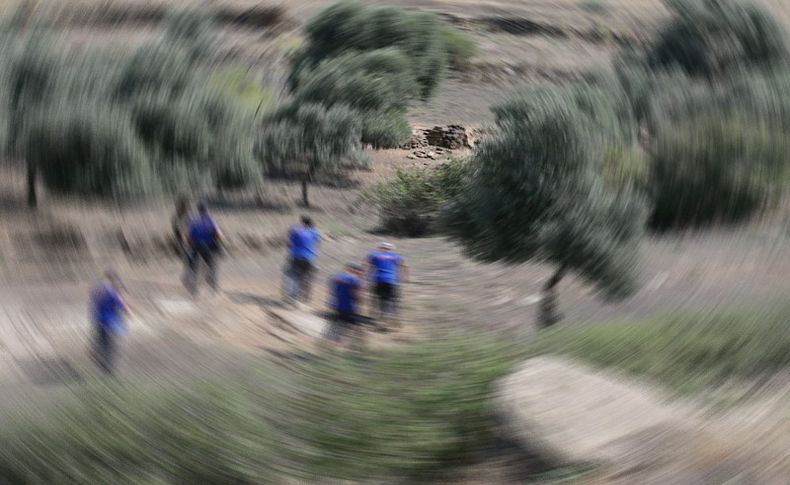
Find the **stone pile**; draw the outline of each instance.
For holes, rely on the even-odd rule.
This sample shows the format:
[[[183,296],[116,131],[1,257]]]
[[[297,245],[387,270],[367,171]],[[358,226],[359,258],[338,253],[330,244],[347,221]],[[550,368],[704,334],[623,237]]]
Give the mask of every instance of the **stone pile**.
[[[452,150],[475,148],[479,143],[482,132],[476,129],[468,129],[459,125],[451,125],[447,126],[436,126],[430,129],[418,129],[413,131],[411,139],[400,148],[413,151],[406,158],[413,159],[430,159],[435,160],[452,153]]]
[[[437,126],[429,130],[426,130],[425,134],[428,144],[432,146],[441,147],[451,149],[471,148],[466,130],[463,126],[457,125],[450,125],[445,127]]]

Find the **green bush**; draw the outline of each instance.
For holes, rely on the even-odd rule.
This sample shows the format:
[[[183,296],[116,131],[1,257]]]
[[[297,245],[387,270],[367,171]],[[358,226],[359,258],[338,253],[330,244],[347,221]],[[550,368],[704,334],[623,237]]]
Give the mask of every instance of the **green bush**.
[[[37,116],[26,131],[24,145],[28,161],[39,169],[48,188],[56,192],[105,197],[121,198],[159,192],[160,188],[153,176],[144,148],[136,137],[133,127],[125,112],[109,111],[100,106],[83,105],[78,107],[69,106],[52,112],[44,112]]]
[[[745,66],[768,67],[783,64],[788,60],[788,48],[786,35],[780,23],[767,12],[759,7],[734,0],[669,0],[668,4],[674,15],[660,32],[656,43],[648,55],[649,62],[656,67],[678,67],[693,76],[718,77],[734,69],[741,69]]]
[[[303,72],[313,68],[324,60],[342,55],[391,48],[399,50],[406,59],[412,76],[420,84],[417,92],[423,99],[431,96],[436,90],[443,77],[447,62],[447,53],[441,25],[435,15],[392,7],[366,7],[362,3],[353,1],[342,1],[327,8],[310,21],[307,27],[307,43],[295,57],[288,83],[295,92],[300,85]]]
[[[429,234],[439,229],[437,225],[441,211],[448,202],[463,190],[463,185],[471,169],[470,161],[462,159],[455,159],[437,167],[414,171],[399,170],[393,180],[381,183],[370,190],[367,196],[378,208],[381,228],[388,232],[416,237]]]
[[[296,177],[302,181],[302,196],[304,205],[309,206],[308,185],[319,173],[338,173],[350,167],[345,162],[350,154],[359,148],[360,128],[356,113],[343,105],[335,105],[329,108],[321,104],[300,104],[294,101],[272,114],[265,122],[263,133],[257,144],[258,157],[268,173]]]
[[[473,59],[478,53],[478,47],[474,40],[459,30],[447,27],[441,30],[448,55],[448,63],[454,70],[463,71],[469,68]]]
[[[788,164],[790,149],[783,133],[774,128],[749,119],[718,119],[704,118],[693,120],[661,133],[656,141],[656,151],[650,177],[654,205],[651,220],[651,226],[661,229],[722,222],[737,222],[754,214],[776,195]]]
[[[397,49],[380,49],[361,54],[349,54],[330,59],[321,63],[314,69],[304,72],[295,97],[298,103],[319,103],[331,108],[338,103],[358,111],[362,126],[361,142],[378,147],[394,147],[403,144],[411,135],[411,129],[406,118],[406,110],[410,100],[419,93],[419,88],[405,56]]]

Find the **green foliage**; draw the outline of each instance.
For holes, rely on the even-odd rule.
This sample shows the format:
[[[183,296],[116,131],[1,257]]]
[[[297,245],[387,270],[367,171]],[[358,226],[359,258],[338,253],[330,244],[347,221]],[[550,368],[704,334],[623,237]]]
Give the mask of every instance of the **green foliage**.
[[[261,102],[251,109],[243,105],[244,98],[251,90],[247,84],[243,93],[226,94],[213,83],[206,83],[215,71],[209,62],[214,51],[213,19],[197,9],[170,12],[164,23],[164,32],[160,38],[135,50],[129,57],[99,50],[65,53],[55,47],[45,22],[34,19],[35,29],[24,35],[16,30],[20,26],[5,26],[1,34],[10,41],[4,46],[0,72],[8,105],[3,118],[16,121],[9,124],[8,148],[16,150],[35,168],[31,161],[44,164],[49,172],[43,180],[52,189],[58,192],[115,197],[218,188],[234,188],[260,181],[262,172],[253,154],[253,117]],[[82,166],[93,167],[94,174],[79,183]],[[51,140],[57,143],[48,148],[35,146],[35,140]],[[60,139],[55,130],[64,128],[75,140]],[[114,139],[119,140],[118,150],[101,151]],[[120,157],[101,161],[95,159],[100,151],[104,157]],[[29,121],[34,115],[36,124],[34,134]],[[99,126],[99,119],[108,121],[106,129]],[[79,154],[88,158],[79,162],[74,157]],[[94,113],[86,113],[82,106],[89,106]],[[95,128],[95,135],[85,132]],[[55,153],[66,148],[68,153]]]
[[[782,27],[768,12],[754,5],[734,0],[668,0],[668,4],[674,15],[660,33],[657,41],[648,57],[650,63],[657,67],[677,67],[694,76],[716,77],[734,69],[741,69],[746,66],[763,67],[781,64],[788,60],[787,39]]]
[[[396,49],[382,49],[359,54],[348,54],[326,60],[310,71],[303,72],[299,87],[295,97],[299,103],[320,103],[328,107],[341,104],[357,111],[361,120],[362,128],[362,142],[378,147],[389,147],[398,146],[407,140],[411,133],[411,129],[405,116],[409,100],[417,95],[419,88],[405,56]]]
[[[643,185],[653,201],[651,226],[658,229],[690,227],[720,222],[744,221],[772,201],[779,192],[778,184],[788,173],[789,147],[778,134],[790,126],[790,77],[788,69],[788,39],[779,24],[765,11],[753,5],[727,0],[671,0],[669,5],[674,15],[661,32],[656,43],[644,53],[635,49],[625,50],[616,59],[615,72],[641,135],[640,141],[651,158]]]
[[[417,92],[422,99],[430,97],[437,89],[446,69],[447,53],[440,23],[434,15],[420,12],[412,12],[395,7],[366,7],[362,3],[353,1],[342,1],[327,8],[310,21],[307,27],[307,43],[294,59],[292,72],[289,78],[290,89],[297,91],[301,83],[303,72],[313,68],[324,60],[346,54],[392,48],[399,50],[407,60],[412,76],[420,84]]]
[[[18,38],[9,38],[6,48],[6,62],[4,79],[7,83],[7,111],[9,152],[18,155],[20,148],[20,143],[30,119],[31,113],[40,108],[50,100],[58,82],[58,73],[62,66],[61,56],[53,48],[51,39],[41,26],[37,26],[32,32],[26,33],[17,32]],[[5,35],[13,35],[15,30],[9,30]]]
[[[137,139],[130,121],[124,112],[111,112],[88,105],[80,107],[41,113],[32,121],[25,133],[24,144],[28,162],[39,168],[46,184],[52,191],[106,197],[125,197],[157,192],[159,188],[154,181],[144,149]]]
[[[122,99],[128,99],[141,95],[149,95],[153,93],[160,93],[168,96],[180,94],[189,84],[195,66],[191,61],[188,52],[176,48],[166,43],[156,43],[139,47],[128,61],[121,75],[117,88],[117,96]]]
[[[761,208],[777,193],[790,155],[790,148],[783,133],[772,126],[763,126],[750,119],[731,119],[704,118],[690,120],[660,134],[656,142],[656,151],[651,173],[651,187],[654,203],[651,224],[658,228],[705,224],[713,222],[732,222],[742,220]]]
[[[4,446],[0,452],[0,468],[5,479],[18,484],[53,483],[258,483],[271,472],[272,460],[271,428],[260,418],[261,410],[249,396],[227,386],[213,385],[193,386],[192,390],[138,390],[91,386],[83,387],[76,400],[48,415],[33,417],[3,429]]]
[[[614,191],[607,189],[603,176],[604,159],[607,149],[613,147],[622,134],[612,130],[618,117],[614,107],[592,91],[543,90],[510,101],[496,108],[498,134],[479,148],[475,158],[476,171],[461,196],[455,198],[446,212],[444,225],[448,233],[461,242],[471,255],[485,260],[518,263],[533,259],[550,261],[562,269],[574,271],[601,288],[606,296],[619,297],[627,295],[636,287],[635,273],[639,239],[642,233],[645,213],[641,200],[628,190]]]
[[[740,384],[790,369],[790,335],[786,331],[788,308],[780,307],[769,311],[675,315],[642,322],[617,322],[558,329],[540,334],[526,343],[477,334],[454,335],[370,354],[363,363],[331,352],[289,370],[262,363],[247,368],[243,377],[225,377],[221,384],[183,381],[181,386],[134,388],[94,384],[78,386],[67,404],[59,400],[26,409],[24,419],[6,419],[0,434],[0,472],[7,481],[21,485],[39,483],[279,483],[294,479],[302,481],[363,480],[447,481],[446,471],[473,462],[496,444],[490,401],[496,383],[524,359],[541,354],[560,354],[655,381],[683,393],[703,392],[732,382]]]
[[[468,160],[455,159],[437,167],[415,171],[398,171],[394,179],[380,184],[372,188],[366,197],[378,206],[381,228],[389,232],[407,235],[411,237],[421,236],[437,230],[436,224],[443,207],[463,190],[465,180],[471,174],[472,166]]]
[[[226,97],[234,100],[244,108],[259,114],[266,113],[275,107],[277,101],[276,97],[271,91],[260,86],[248,71],[242,68],[218,70],[211,77],[211,87]]]
[[[395,476],[410,480],[437,478],[454,467],[465,465],[494,445],[494,425],[488,401],[496,381],[523,358],[524,351],[514,344],[479,335],[454,336],[378,353],[364,363],[331,353],[321,354],[321,358],[289,371],[262,362],[247,369],[244,378],[224,378],[221,384],[186,382],[182,387],[122,388],[115,386],[82,385],[70,403],[55,401],[38,412],[31,408],[28,419],[15,419],[0,431],[0,471],[3,477],[16,484],[57,483],[278,483],[294,479],[313,482],[336,479],[367,480],[385,479]]]
[[[603,175],[607,189],[613,190],[624,189],[629,187],[641,190],[646,190],[649,186],[649,179],[648,175],[651,167],[651,161],[647,155],[638,147],[635,146],[627,148],[616,148],[608,150],[604,154],[603,167]]]
[[[474,40],[460,31],[452,28],[446,27],[441,30],[442,35],[448,54],[449,64],[454,70],[461,71],[468,69],[472,60],[478,53],[478,47]]]
[[[608,367],[649,379],[684,393],[706,391],[711,388],[734,382],[739,384],[790,369],[790,335],[786,330],[788,320],[786,305],[766,311],[764,307],[753,312],[711,313],[667,316],[644,322],[616,322],[573,328],[565,328],[543,334],[532,344],[530,352],[565,354],[604,367]]]
[[[343,168],[343,159],[358,147],[359,133],[359,124],[354,112],[342,105],[337,105],[328,109],[319,104],[308,104],[300,105],[293,103],[283,107],[269,117],[258,145],[259,156],[270,173],[287,173],[296,174],[309,181],[316,173],[336,171]]]
[[[416,344],[377,355],[361,366],[345,359],[327,359],[322,367],[314,366],[304,369],[302,405],[293,409],[295,422],[302,425],[285,430],[306,446],[298,452],[298,463],[320,476],[352,480],[377,480],[396,476],[406,480],[441,480],[440,473],[472,460],[494,443],[494,424],[489,401],[497,381],[523,358],[524,353],[515,345],[478,335],[446,336],[441,341]],[[341,377],[328,386],[327,381],[329,375]]]

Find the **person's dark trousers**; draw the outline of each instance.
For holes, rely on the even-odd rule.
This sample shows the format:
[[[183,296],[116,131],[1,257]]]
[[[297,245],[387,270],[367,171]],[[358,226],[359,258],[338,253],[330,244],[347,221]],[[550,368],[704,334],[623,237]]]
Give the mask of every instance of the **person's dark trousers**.
[[[102,325],[97,325],[95,349],[97,362],[104,372],[108,374],[113,374],[115,370],[117,351],[116,335],[109,329]]]
[[[379,310],[382,316],[394,316],[397,310],[398,289],[397,285],[388,283],[378,282],[376,284],[375,291],[378,302]]]
[[[188,258],[189,274],[187,281],[187,287],[193,294],[197,292],[197,286],[198,274],[201,260],[205,263],[207,269],[206,278],[208,284],[215,292],[218,288],[218,282],[216,262],[216,250],[206,245],[196,245],[191,247]]]
[[[353,333],[361,331],[358,326],[360,324],[360,320],[357,314],[350,312],[336,310],[332,316],[332,323],[328,331],[327,337],[331,341],[338,342],[344,339],[353,337]]]
[[[310,300],[312,287],[312,282],[315,271],[312,262],[304,259],[293,258],[291,265],[292,267],[292,272],[297,283],[296,297],[303,302],[307,302]]]

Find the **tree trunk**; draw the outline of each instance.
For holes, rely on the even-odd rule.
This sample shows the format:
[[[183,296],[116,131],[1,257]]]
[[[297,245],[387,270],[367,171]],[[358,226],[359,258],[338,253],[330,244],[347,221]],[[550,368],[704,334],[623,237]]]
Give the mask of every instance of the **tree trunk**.
[[[308,180],[309,179],[305,178],[302,181],[302,201],[304,206],[306,207],[310,207],[310,205],[308,195]]]
[[[37,193],[37,188],[36,184],[37,178],[37,171],[36,167],[29,163],[27,165],[27,203],[29,208],[36,209],[38,200]]]
[[[565,265],[561,265],[551,278],[547,282],[543,289],[543,293],[541,301],[539,321],[543,328],[549,327],[559,322],[562,318],[557,309],[557,299],[558,301],[557,288],[558,285],[565,275],[566,269]]]

